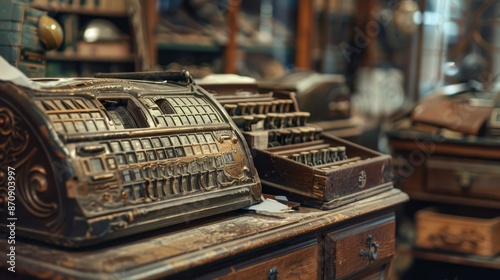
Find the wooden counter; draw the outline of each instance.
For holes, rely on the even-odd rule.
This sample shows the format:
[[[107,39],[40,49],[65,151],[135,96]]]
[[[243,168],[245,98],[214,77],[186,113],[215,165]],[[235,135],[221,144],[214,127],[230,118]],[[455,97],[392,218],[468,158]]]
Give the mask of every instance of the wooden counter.
[[[259,214],[241,210],[147,233],[79,250],[54,247],[17,238],[15,246],[16,262],[15,273],[7,271],[6,253],[1,254],[2,279],[31,276],[36,278],[79,279],[154,279],[162,278],[173,279],[296,279],[338,279],[355,275],[380,275],[381,271],[387,271],[389,263],[394,253],[395,235],[394,206],[407,201],[409,196],[396,189],[392,190],[328,211],[302,207],[297,211],[284,214]],[[7,238],[3,237],[0,241],[2,252],[7,251]]]

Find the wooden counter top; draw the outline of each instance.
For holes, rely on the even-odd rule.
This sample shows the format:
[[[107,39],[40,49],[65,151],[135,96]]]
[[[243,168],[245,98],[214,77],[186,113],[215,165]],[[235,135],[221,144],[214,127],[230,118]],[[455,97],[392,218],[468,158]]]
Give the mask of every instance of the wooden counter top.
[[[68,249],[17,239],[15,244],[16,262],[16,274],[28,275],[40,278],[100,278],[110,279],[115,278],[154,278],[165,277],[209,263],[215,262],[265,246],[339,224],[357,217],[385,209],[407,201],[409,197],[396,188],[383,193],[328,211],[302,207],[297,211],[284,214],[258,214],[241,210],[176,226],[158,230],[144,234],[82,249]],[[7,239],[1,237],[0,244],[3,253],[8,248]],[[2,254],[1,261],[2,270],[6,271],[6,254]]]

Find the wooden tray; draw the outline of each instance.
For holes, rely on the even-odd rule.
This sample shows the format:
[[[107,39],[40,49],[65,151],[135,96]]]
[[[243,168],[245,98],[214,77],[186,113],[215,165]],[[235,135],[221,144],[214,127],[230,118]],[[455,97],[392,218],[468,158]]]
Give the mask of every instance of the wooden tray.
[[[378,192],[392,188],[392,184],[390,180],[391,157],[339,138],[334,136],[322,134],[319,140],[306,143],[295,144],[265,149],[254,149],[254,162],[263,183],[268,186],[288,193],[308,205],[328,209],[340,206],[357,199],[360,199]],[[289,155],[304,150],[310,151],[327,147],[335,147],[344,145],[348,159],[334,163],[312,166],[301,163],[287,157]]]
[[[468,215],[466,216],[462,213],[445,213],[435,209],[427,208],[421,210],[416,213],[416,245],[420,247],[431,249],[436,249],[471,254],[486,256],[492,256],[500,253],[500,216],[476,216]]]

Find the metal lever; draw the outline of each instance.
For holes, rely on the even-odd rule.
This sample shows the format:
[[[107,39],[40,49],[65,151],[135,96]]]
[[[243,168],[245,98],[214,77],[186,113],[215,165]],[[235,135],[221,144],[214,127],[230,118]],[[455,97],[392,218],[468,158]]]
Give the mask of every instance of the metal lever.
[[[366,256],[371,260],[375,261],[378,257],[378,252],[379,244],[374,241],[373,242],[373,238],[371,234],[369,234],[366,240],[366,244],[367,248],[365,249],[360,250],[359,256]]]

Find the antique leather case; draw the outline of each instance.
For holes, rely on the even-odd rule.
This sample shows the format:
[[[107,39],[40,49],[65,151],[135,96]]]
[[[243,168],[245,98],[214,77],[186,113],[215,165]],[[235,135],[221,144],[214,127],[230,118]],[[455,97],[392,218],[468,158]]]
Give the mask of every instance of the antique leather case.
[[[129,235],[246,207],[260,200],[261,186],[246,143],[241,134],[222,107],[185,72],[167,74],[165,78],[139,75],[145,79],[162,80],[160,82],[107,78],[73,80],[37,90],[22,88],[7,82],[0,83],[0,123],[1,171],[2,231],[6,231],[7,217],[17,217],[15,234],[65,246],[77,247]],[[15,168],[15,213],[9,214],[7,210],[7,167]]]

